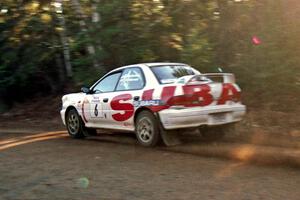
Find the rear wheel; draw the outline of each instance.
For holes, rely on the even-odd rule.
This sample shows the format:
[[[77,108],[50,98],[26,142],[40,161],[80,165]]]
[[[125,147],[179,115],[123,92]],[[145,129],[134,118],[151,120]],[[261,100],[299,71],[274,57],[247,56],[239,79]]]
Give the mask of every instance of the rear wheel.
[[[148,147],[152,147],[158,144],[160,140],[159,124],[155,116],[149,111],[141,111],[138,115],[135,124],[136,135],[139,143],[144,146]]]
[[[85,136],[83,130],[84,132],[84,124],[81,118],[75,109],[71,109],[67,114],[66,121],[66,125],[69,135],[74,138],[84,138]]]

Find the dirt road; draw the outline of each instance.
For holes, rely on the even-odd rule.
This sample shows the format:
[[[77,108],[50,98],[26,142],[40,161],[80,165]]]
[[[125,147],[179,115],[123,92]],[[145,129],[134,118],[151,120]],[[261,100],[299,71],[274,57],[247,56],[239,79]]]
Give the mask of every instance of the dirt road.
[[[65,132],[58,131],[34,134],[30,133],[0,133],[0,199],[18,199],[22,200],[27,199],[69,199],[152,199],[228,199],[232,200],[251,199],[299,199],[300,193],[299,187],[300,183],[300,175],[299,170],[295,168],[248,165],[244,163],[198,156],[185,153],[176,153],[166,148],[147,149],[137,145],[134,138],[129,136],[104,136],[83,140],[76,140],[69,138]]]

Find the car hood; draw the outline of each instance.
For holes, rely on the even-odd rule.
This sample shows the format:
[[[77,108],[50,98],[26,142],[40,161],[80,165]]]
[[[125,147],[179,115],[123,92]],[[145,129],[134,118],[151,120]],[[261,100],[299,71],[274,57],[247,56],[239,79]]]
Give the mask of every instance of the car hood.
[[[62,101],[63,103],[67,101],[74,103],[83,99],[85,95],[85,94],[81,92],[79,93],[73,93],[65,95],[62,97]]]

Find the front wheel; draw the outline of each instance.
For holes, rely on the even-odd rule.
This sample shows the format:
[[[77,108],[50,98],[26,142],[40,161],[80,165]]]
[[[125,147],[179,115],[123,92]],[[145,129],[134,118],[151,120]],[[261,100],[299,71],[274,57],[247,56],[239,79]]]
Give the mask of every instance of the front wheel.
[[[74,138],[83,138],[85,137],[84,132],[84,124],[81,118],[75,109],[71,109],[67,114],[66,121],[66,125],[69,135]]]
[[[139,143],[144,146],[148,147],[152,147],[158,144],[160,140],[159,124],[155,116],[149,111],[143,111],[138,114],[135,124],[136,135]]]

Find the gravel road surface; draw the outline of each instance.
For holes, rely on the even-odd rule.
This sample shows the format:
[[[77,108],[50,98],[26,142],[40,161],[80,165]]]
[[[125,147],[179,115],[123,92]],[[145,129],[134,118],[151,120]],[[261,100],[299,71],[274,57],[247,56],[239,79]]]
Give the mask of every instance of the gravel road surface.
[[[82,140],[70,139],[64,131],[32,133],[10,133],[0,132],[0,199],[16,200],[71,199],[97,199],[101,200],[108,199],[126,199],[130,200],[141,199],[199,199],[203,200],[210,199],[246,200],[263,199],[300,199],[300,176],[299,169],[286,167],[250,165],[244,162],[238,162],[217,158],[210,158],[192,154],[170,151],[166,148],[143,148],[136,144],[135,138],[127,135],[123,136],[118,135],[93,138]]]

